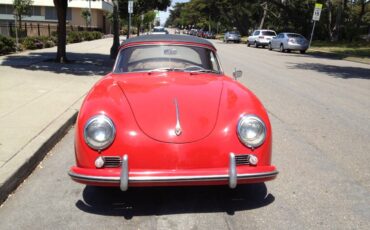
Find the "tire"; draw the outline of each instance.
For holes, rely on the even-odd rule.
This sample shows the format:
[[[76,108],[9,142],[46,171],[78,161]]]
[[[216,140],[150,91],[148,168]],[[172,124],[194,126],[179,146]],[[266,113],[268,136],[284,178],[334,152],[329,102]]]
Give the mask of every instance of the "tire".
[[[281,44],[280,47],[280,52],[284,53],[285,51],[283,44]]]
[[[250,47],[250,44],[248,40],[247,43],[247,47]]]
[[[263,44],[262,48],[264,49],[265,47]]]
[[[271,42],[270,44],[269,42],[268,48],[271,52],[272,49]]]
[[[305,54],[306,52],[306,50],[300,50],[301,55],[302,54]]]
[[[291,51],[292,50],[287,50],[287,53],[290,53]]]
[[[255,48],[256,48],[260,47],[258,46],[256,40],[254,43]]]

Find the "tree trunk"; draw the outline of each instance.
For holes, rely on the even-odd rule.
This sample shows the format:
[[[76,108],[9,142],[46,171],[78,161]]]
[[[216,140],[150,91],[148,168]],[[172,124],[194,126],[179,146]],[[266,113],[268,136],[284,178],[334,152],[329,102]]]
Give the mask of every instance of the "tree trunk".
[[[328,23],[327,28],[330,42],[331,41],[333,40],[332,20],[332,1],[330,0],[328,0],[326,3],[328,14]]]
[[[19,13],[17,16],[18,18],[19,30],[22,30],[22,17]]]
[[[340,39],[341,27],[342,17],[344,1],[342,0],[339,5],[337,9],[336,22],[335,26],[334,31],[335,32],[333,37],[333,41],[338,41]]]
[[[57,51],[56,62],[63,63],[67,62],[66,53],[66,18],[68,3],[68,1],[62,0],[53,0],[56,8],[58,20],[58,32],[57,30],[58,36],[58,42]]]
[[[119,14],[118,9],[119,9],[115,1],[113,1],[113,38],[113,42],[112,46],[110,50],[110,57],[113,59],[115,59],[117,55],[119,46],[119,32],[120,28],[119,23]]]
[[[267,14],[268,7],[268,3],[266,2],[262,3],[261,6],[263,6],[263,10],[264,10],[262,19],[261,20],[260,24],[259,29],[262,29],[264,24],[265,19]]]

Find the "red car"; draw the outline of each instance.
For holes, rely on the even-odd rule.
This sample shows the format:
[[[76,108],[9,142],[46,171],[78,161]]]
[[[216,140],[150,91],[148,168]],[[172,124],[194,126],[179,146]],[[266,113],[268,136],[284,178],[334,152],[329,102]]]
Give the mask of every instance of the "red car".
[[[73,180],[85,184],[100,186],[118,186],[124,191],[129,187],[142,186],[209,185],[227,185],[233,189],[239,184],[264,182],[275,178],[278,172],[271,162],[272,133],[268,116],[263,106],[253,93],[234,79],[224,75],[218,60],[215,47],[205,39],[183,35],[149,35],[128,39],[121,46],[113,71],[97,82],[85,98],[77,119],[75,141],[76,166],[71,167],[69,174]],[[236,71],[235,78],[241,73]]]

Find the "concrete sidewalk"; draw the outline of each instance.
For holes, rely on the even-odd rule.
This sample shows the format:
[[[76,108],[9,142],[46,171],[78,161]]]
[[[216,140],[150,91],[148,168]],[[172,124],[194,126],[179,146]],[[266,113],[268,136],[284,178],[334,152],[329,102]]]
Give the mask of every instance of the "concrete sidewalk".
[[[0,125],[1,129],[0,136],[0,205],[7,197],[32,171],[43,157],[64,134],[74,122],[79,108],[84,97],[88,91],[97,80],[111,70],[114,62],[109,58],[109,54],[112,38],[67,45],[68,58],[73,62],[69,64],[59,64],[52,61],[56,53],[56,47],[0,57]]]

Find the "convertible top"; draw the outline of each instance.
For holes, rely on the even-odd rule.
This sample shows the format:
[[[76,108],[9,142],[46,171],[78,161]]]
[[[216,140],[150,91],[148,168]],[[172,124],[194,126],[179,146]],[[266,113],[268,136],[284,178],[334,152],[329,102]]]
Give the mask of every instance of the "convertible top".
[[[126,40],[121,43],[121,47],[132,43],[149,42],[163,42],[167,41],[172,42],[178,42],[193,43],[197,43],[209,46],[215,49],[214,45],[212,43],[205,39],[200,38],[195,36],[183,35],[172,35],[169,34],[165,35],[144,35],[131,38]]]

